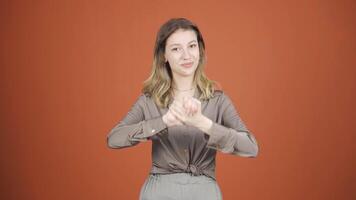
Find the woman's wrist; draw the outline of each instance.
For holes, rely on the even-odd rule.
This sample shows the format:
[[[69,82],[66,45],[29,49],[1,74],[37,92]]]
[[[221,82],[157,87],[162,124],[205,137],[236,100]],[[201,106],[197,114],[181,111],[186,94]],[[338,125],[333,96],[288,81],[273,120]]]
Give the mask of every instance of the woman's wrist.
[[[205,133],[209,135],[210,135],[209,129],[210,130],[213,124],[212,120],[211,120],[205,116],[203,114],[199,119],[196,125],[196,127]]]
[[[162,116],[162,120],[167,126],[168,124],[167,119],[166,118],[166,114]]]

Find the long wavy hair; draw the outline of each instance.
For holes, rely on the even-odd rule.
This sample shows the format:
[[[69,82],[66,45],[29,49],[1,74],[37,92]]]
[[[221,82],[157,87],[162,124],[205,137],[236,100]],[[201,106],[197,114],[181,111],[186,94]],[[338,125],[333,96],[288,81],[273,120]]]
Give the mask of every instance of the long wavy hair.
[[[213,95],[216,85],[215,81],[209,80],[204,73],[204,68],[206,61],[205,48],[205,44],[201,33],[196,25],[190,21],[184,18],[174,18],[169,20],[161,26],[157,34],[154,50],[154,56],[152,70],[150,75],[148,79],[144,81],[142,92],[149,95],[155,102],[159,107],[164,107],[166,108],[173,98],[173,92],[172,85],[173,77],[171,69],[169,63],[165,61],[165,52],[166,42],[170,35],[179,29],[188,30],[193,30],[196,34],[198,42],[199,50],[200,57],[198,65],[193,78],[193,83],[200,92],[199,100],[204,100],[213,97]]]

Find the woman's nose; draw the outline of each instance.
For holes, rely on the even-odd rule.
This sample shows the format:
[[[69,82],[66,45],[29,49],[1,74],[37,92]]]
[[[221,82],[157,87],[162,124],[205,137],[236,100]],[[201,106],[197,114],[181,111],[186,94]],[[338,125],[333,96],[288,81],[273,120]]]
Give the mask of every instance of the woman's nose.
[[[183,50],[182,57],[184,59],[189,59],[191,56],[188,50]]]

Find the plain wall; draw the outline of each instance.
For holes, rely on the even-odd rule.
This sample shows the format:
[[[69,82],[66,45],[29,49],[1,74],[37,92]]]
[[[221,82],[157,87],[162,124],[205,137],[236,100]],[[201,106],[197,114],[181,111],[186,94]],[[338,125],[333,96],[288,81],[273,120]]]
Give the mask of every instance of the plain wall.
[[[225,92],[231,97],[243,120],[259,142],[260,152],[257,158],[243,158],[218,152],[216,174],[225,200],[247,199],[252,200],[269,199],[308,200],[355,199],[355,138],[356,34],[356,2],[343,0],[325,1],[308,0],[294,1],[213,1],[176,1],[154,0],[149,1],[85,0],[29,1],[5,0],[0,2],[0,77],[1,85],[0,154],[1,158],[0,173],[1,199],[51,200],[62,199],[138,199],[140,189],[151,168],[151,141],[145,142],[131,148],[116,150],[107,148],[106,136],[128,111],[141,92],[142,82],[150,75],[155,37],[160,25],[172,17],[185,17],[198,24],[205,40],[208,59],[206,69],[208,77],[219,82]]]

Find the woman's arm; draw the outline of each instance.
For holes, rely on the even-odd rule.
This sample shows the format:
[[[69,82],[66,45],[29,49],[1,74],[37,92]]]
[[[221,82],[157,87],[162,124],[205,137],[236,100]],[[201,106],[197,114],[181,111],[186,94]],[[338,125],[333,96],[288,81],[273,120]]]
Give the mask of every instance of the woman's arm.
[[[239,116],[233,104],[228,96],[224,94],[220,97],[223,98],[221,106],[222,114],[222,124],[220,124],[213,122],[209,129],[206,132],[209,136],[207,147],[216,149],[222,151],[222,152],[245,157],[256,157],[258,153],[259,149],[258,144],[253,134],[249,132],[245,125]]]
[[[229,97],[222,93],[219,100],[218,107],[218,115],[223,117],[221,124],[214,122],[202,114],[201,107],[201,103],[199,100],[192,98],[182,101],[184,102],[174,101],[169,109],[173,114],[178,119],[184,124],[189,126],[193,126],[199,129],[208,135],[207,147],[219,150],[225,153],[236,154],[245,157],[256,157],[258,153],[258,145],[254,136],[248,130],[240,118]]]
[[[156,118],[145,120],[144,114],[144,110],[146,97],[143,93],[131,108],[127,115],[111,130],[107,136],[107,143],[108,147],[113,148],[121,148],[128,147],[136,145],[140,142],[148,140],[152,136],[160,132],[166,128],[166,124],[163,121],[161,116]]]

